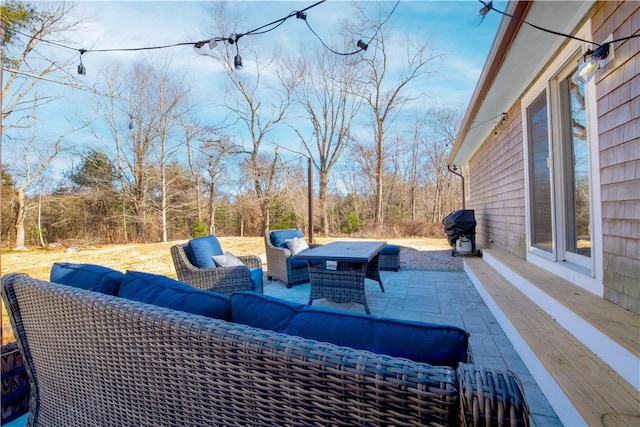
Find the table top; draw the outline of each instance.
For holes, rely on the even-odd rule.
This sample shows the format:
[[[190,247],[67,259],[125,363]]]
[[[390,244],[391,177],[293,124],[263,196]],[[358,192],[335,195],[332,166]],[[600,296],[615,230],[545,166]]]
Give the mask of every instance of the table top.
[[[384,241],[340,241],[314,247],[294,255],[295,258],[310,260],[324,260],[333,261],[356,262],[369,262],[377,255],[386,244]]]

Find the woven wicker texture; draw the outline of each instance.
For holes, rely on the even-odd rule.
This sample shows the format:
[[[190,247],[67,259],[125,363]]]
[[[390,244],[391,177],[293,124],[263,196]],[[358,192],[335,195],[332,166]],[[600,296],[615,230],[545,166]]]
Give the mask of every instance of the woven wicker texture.
[[[186,244],[181,244],[170,247],[172,257],[177,274],[179,280],[192,286],[199,289],[210,290],[227,295],[237,291],[252,291],[250,275],[250,268],[256,268],[261,267],[262,262],[259,256],[241,256],[237,257],[246,265],[243,266],[208,268],[199,268],[193,265],[187,257],[185,250]],[[262,288],[258,291],[262,292]]]
[[[22,275],[5,288],[12,315],[21,330],[19,334],[34,381],[31,418],[35,425],[53,426],[68,425],[78,426],[239,425],[381,425],[451,425],[457,416],[457,381],[453,370],[326,344],[193,315],[32,279]]]
[[[376,255],[366,266],[366,271],[362,263],[346,262],[338,262],[336,270],[327,269],[326,267],[309,267],[310,280],[311,284],[310,289],[309,305],[311,305],[313,300],[324,298],[336,303],[347,302],[354,302],[362,304],[367,314],[371,313],[366,299],[365,286],[365,278],[371,279],[378,282],[382,292],[385,291],[379,272],[378,263],[379,255]]]
[[[529,426],[529,411],[519,379],[511,372],[498,371],[488,368],[484,368],[466,364],[460,364],[457,371],[460,388],[463,391],[460,404],[462,425],[496,425],[516,427],[521,426],[525,427]]]
[[[384,270],[392,270],[397,271],[400,267],[400,258],[399,254],[395,255],[390,255],[380,254],[379,259],[379,269]]]
[[[275,278],[285,283],[289,289],[294,284],[309,281],[309,272],[306,267],[296,268],[292,267],[293,258],[290,250],[286,248],[275,247],[271,242],[271,230],[266,229],[264,237],[265,239],[265,249],[267,261],[267,275],[269,279]],[[309,244],[311,248],[319,245],[314,244]]]

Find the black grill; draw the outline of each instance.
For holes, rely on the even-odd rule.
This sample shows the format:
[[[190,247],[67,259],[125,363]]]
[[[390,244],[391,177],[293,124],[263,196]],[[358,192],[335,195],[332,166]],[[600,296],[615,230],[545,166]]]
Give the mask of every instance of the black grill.
[[[461,237],[468,238],[471,243],[471,253],[476,254],[475,233],[476,222],[474,214],[474,210],[459,210],[451,213],[442,220],[449,244],[452,246],[452,256],[456,256],[456,243]]]

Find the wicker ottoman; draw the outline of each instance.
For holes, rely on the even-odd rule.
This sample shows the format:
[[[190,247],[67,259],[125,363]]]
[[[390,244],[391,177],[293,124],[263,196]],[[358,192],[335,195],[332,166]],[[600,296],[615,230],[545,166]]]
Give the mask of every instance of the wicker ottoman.
[[[379,257],[379,270],[389,270],[398,271],[400,264],[400,247],[395,245],[385,245],[381,251]]]

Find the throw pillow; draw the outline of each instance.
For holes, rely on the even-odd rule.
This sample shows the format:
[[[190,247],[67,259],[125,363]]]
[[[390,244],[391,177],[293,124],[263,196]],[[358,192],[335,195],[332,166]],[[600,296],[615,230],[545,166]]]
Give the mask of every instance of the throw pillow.
[[[287,246],[293,255],[294,255],[304,250],[309,249],[309,247],[307,243],[304,238],[300,237],[298,238],[288,239],[285,241]]]
[[[215,255],[211,257],[215,263],[217,267],[225,267],[240,266],[244,265],[241,260],[231,253],[227,252],[222,255]]]

